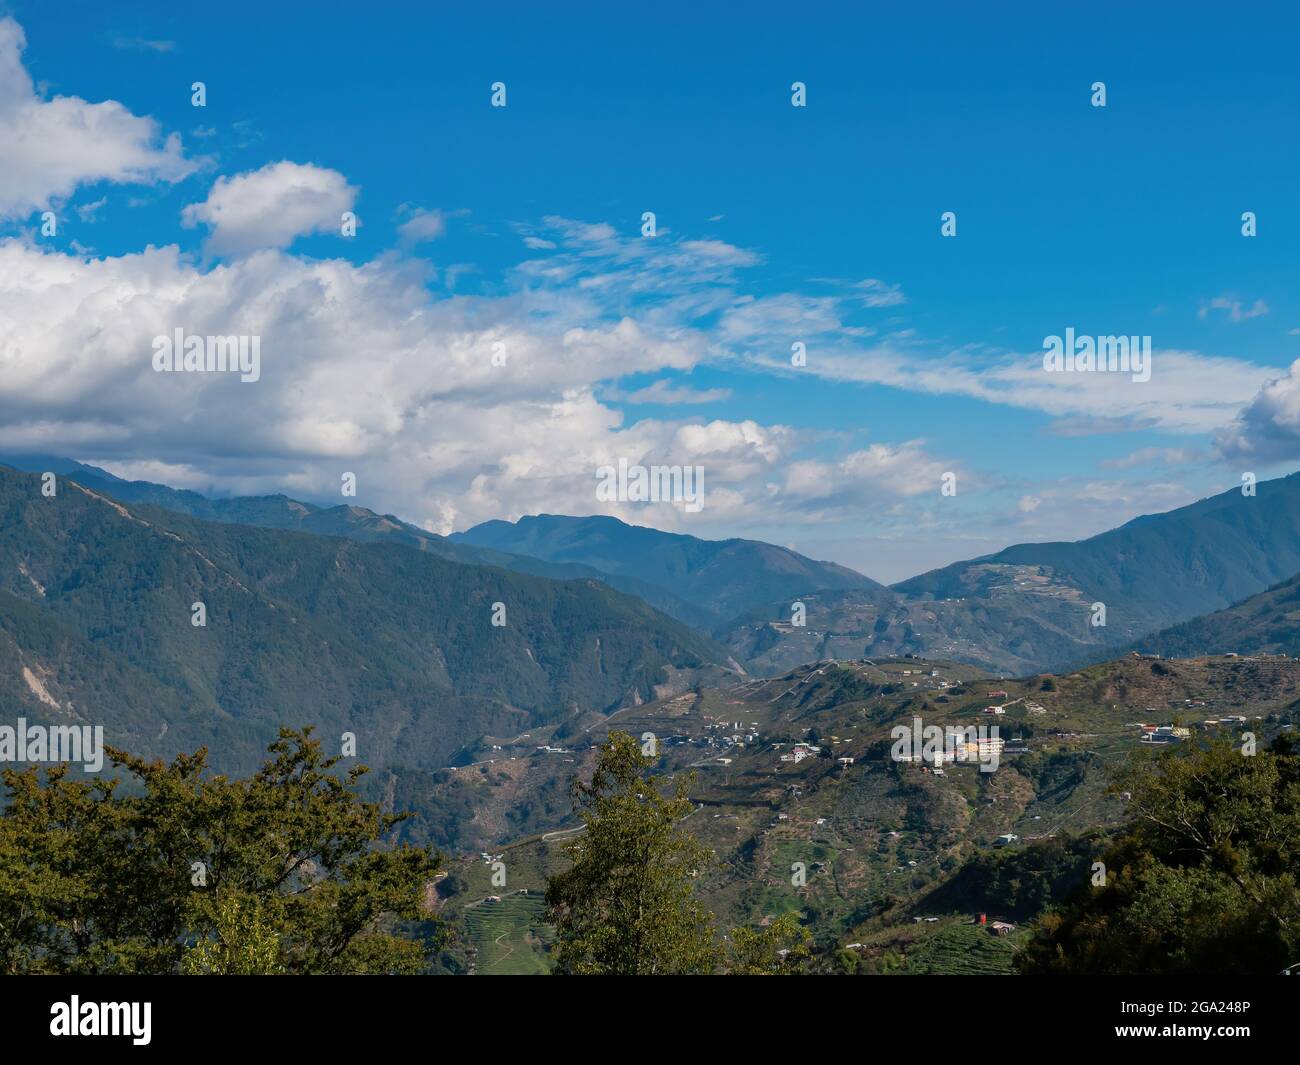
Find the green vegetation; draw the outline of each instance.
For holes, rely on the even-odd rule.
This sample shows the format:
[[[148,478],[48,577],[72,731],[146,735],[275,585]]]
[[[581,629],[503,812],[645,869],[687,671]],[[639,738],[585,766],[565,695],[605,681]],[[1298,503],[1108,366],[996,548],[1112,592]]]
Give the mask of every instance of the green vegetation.
[[[706,849],[676,825],[693,807],[687,796],[690,780],[679,779],[670,797],[661,796],[656,778],[643,775],[652,764],[629,734],[614,732],[589,782],[576,782],[575,795],[586,831],[567,846],[574,865],[551,880],[547,895],[557,933],[556,970],[569,974],[664,975],[709,972],[716,963],[708,917],[695,899],[692,882],[710,858]]]
[[[950,924],[924,939],[899,968],[900,973],[910,975],[1011,975],[1014,971],[1013,965],[1014,947],[1011,938],[992,935],[986,926],[974,924]]]
[[[1220,611],[1205,615],[1142,638],[1133,646],[1145,651],[1172,657],[1240,652],[1300,655],[1300,576],[1296,576]]]
[[[725,651],[641,602],[593,581],[553,581],[490,567],[458,564],[394,543],[373,544],[231,524],[212,524],[144,505],[130,511],[65,479],[53,499],[41,496],[39,478],[0,467],[0,701],[33,722],[66,721],[69,706],[92,713],[112,744],[151,758],[206,747],[218,772],[251,773],[280,726],[314,725],[333,744],[347,731],[356,735],[358,755],[374,767],[420,774],[452,764],[484,735],[509,736],[653,695],[670,676],[684,684],[699,670],[716,676]],[[413,787],[407,795],[433,828],[448,823]],[[205,604],[204,626],[191,624],[194,603]],[[495,603],[503,604],[505,626],[491,624]],[[390,780],[376,779],[371,797],[377,799]]]
[[[425,906],[440,856],[419,847],[380,845],[399,820],[355,794],[363,766],[338,774],[338,758],[326,758],[309,731],[282,730],[264,766],[248,779],[207,774],[205,752],[179,756],[169,764],[147,761],[110,748],[112,763],[130,776],[130,787],[119,778],[72,780],[67,766],[3,772],[8,801],[0,814],[0,972],[72,974],[348,974],[421,972],[440,935]]]
[[[1129,823],[1100,858],[1105,866],[1104,884],[1090,882],[1057,910],[1044,917],[1018,962],[1026,973],[1257,974],[1276,972],[1300,959],[1300,755],[1293,741],[1282,737],[1269,749],[1246,756],[1240,745],[1221,740],[1201,749],[1136,758],[1118,774],[1115,787],[1131,794]]]
[[[495,900],[483,900],[467,908],[464,917],[464,925],[477,951],[476,973],[483,975],[537,975],[549,973],[549,966],[545,953],[553,939],[553,929],[545,920],[546,903],[541,895],[519,893]]]
[[[714,940],[711,917],[698,902],[694,885],[712,858],[707,850],[678,823],[692,811],[688,778],[679,778],[668,795],[661,794],[658,780],[646,772],[653,764],[628,733],[614,731],[602,750],[591,780],[575,782],[575,798],[586,830],[566,846],[573,866],[552,878],[546,896],[557,934],[556,972],[580,975],[668,975],[701,974],[717,971],[772,974],[793,970],[807,954],[806,937],[792,919],[782,920],[763,930],[740,929],[732,932],[728,946],[720,951]]]
[[[1053,904],[1066,898],[1088,881],[1092,865],[1105,845],[1103,833],[1095,830],[1078,836],[1061,836],[1033,842],[1026,847],[978,853],[918,904],[918,910],[929,912],[997,913],[1007,920],[1027,920],[1040,914]]]

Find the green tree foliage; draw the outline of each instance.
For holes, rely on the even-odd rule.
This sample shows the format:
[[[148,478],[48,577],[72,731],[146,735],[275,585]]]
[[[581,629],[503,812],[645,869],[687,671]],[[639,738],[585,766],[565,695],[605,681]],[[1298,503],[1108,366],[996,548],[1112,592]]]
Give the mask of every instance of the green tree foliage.
[[[656,777],[644,775],[653,763],[628,733],[614,731],[602,752],[591,781],[574,783],[577,807],[587,830],[567,845],[573,867],[551,879],[546,896],[557,931],[557,973],[636,975],[706,973],[716,965],[716,954],[708,915],[695,898],[693,883],[712,855],[677,823],[694,809],[688,797],[689,779],[679,779],[670,795],[661,795]]]
[[[187,975],[273,975],[285,972],[279,956],[280,935],[267,921],[261,901],[255,897],[247,900],[229,894],[217,903],[211,938],[199,940],[186,950],[181,961],[181,972]]]
[[[4,772],[8,800],[0,818],[0,973],[418,973],[425,965],[426,943],[401,934],[403,923],[425,920],[424,902],[440,858],[424,848],[379,845],[401,819],[359,799],[355,789],[365,767],[334,773],[338,759],[325,757],[309,729],[283,730],[269,749],[271,758],[246,780],[205,774],[206,750],[155,763],[109,748],[112,764],[127,773],[86,782],[72,777],[67,766]]]
[[[810,959],[812,938],[809,932],[799,925],[796,914],[785,914],[761,929],[741,928],[733,929],[728,938],[723,963],[724,971],[731,975],[783,975],[798,972]]]
[[[764,930],[734,929],[723,946],[714,939],[713,917],[695,898],[695,883],[712,860],[711,853],[679,825],[694,808],[688,796],[691,778],[678,778],[666,795],[649,770],[653,764],[630,734],[615,731],[603,747],[591,780],[574,782],[575,800],[586,830],[566,845],[573,866],[550,879],[546,898],[557,933],[556,973],[580,975],[672,975],[713,973],[764,974],[795,971],[808,954],[808,936],[791,917],[778,920]]]
[[[1092,865],[1105,845],[1104,832],[1091,830],[1079,835],[1063,833],[1021,847],[979,852],[924,898],[916,908],[916,912],[990,912],[1007,919],[1021,921],[1032,919],[1056,902],[1071,897],[1079,886],[1088,882]]]
[[[1129,825],[1101,857],[1106,867],[1105,886],[1088,885],[1041,921],[1017,964],[1026,973],[1267,974],[1300,960],[1300,756],[1293,742],[1284,739],[1250,757],[1226,740],[1187,753],[1172,751],[1136,759],[1119,775],[1114,789],[1131,793]]]

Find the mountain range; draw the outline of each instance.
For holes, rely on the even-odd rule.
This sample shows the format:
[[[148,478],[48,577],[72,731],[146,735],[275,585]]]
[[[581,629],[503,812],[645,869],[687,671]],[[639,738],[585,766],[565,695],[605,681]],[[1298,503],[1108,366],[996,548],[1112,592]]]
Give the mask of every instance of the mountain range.
[[[1139,517],[1116,529],[1076,542],[1028,543],[935,570],[886,587],[832,563],[814,562],[789,550],[746,540],[713,542],[629,526],[608,517],[531,516],[514,523],[491,521],[452,537],[455,542],[592,567],[604,574],[631,577],[689,599],[718,618],[707,630],[753,673],[776,674],[810,661],[913,654],[964,661],[1011,675],[1061,669],[1123,650],[1139,637],[1226,607],[1300,573],[1300,474],[1258,484],[1254,496],[1235,489],[1166,513]],[[795,618],[794,603],[803,603],[803,625]]]
[[[747,539],[714,541],[627,524],[609,516],[535,515],[514,522],[490,521],[447,537],[355,505],[322,506],[281,495],[219,498],[142,481],[126,481],[98,468],[47,455],[27,455],[4,460],[28,471],[54,470],[122,503],[152,505],[209,522],[246,525],[409,547],[456,564],[497,567],[550,580],[600,582],[686,624],[714,645],[713,656],[727,666],[769,676],[811,661],[913,654],[964,661],[1010,676],[1057,670],[1123,652],[1144,637],[1229,607],[1300,573],[1300,474],[1259,483],[1253,496],[1236,489],[1166,513],[1142,516],[1118,528],[1078,542],[1027,543],[934,570],[887,587],[837,563],[814,560],[787,548]]]
[[[793,739],[815,719],[841,738],[885,716],[948,706],[974,678],[1033,674],[1072,660],[1103,659],[1133,649],[1183,658],[1183,663],[1142,662],[1078,675],[1125,679],[1071,683],[1081,717],[1054,726],[1114,729],[1113,713],[1092,722],[1088,706],[1153,706],[1206,696],[1200,679],[1173,693],[1144,689],[1202,676],[1188,655],[1300,651],[1300,477],[1262,483],[1257,497],[1228,493],[1076,543],[1024,544],[886,587],[843,567],[753,540],[711,541],[627,525],[614,519],[545,515],[483,525],[448,538],[355,505],[323,506],[278,496],[219,499],[135,480],[48,455],[0,464],[0,703],[6,717],[61,724],[103,724],[108,743],[157,758],[206,746],[218,771],[250,771],[280,726],[315,725],[330,749],[354,735],[357,760],[376,768],[365,784],[370,796],[412,813],[402,832],[455,849],[488,847],[565,824],[570,809],[568,783],[594,738],[616,723],[640,726],[643,709],[674,730],[681,712],[762,722],[779,709]],[[1297,686],[1262,681],[1255,674],[1215,665],[1226,698],[1288,709]],[[1035,678],[1014,683],[1024,704],[1058,688]],[[961,696],[962,714],[977,712],[985,692],[982,679]],[[1107,626],[1091,626],[1093,602],[1106,603]],[[42,493],[44,471],[58,475],[54,497]],[[806,609],[807,624],[794,625],[793,604]]]
[[[151,756],[208,745],[218,769],[248,769],[282,725],[316,724],[329,744],[348,732],[356,736],[358,757],[367,764],[430,769],[449,764],[486,733],[510,735],[581,712],[604,712],[736,672],[723,649],[696,631],[593,579],[554,580],[492,566],[453,562],[399,542],[373,542],[202,520],[145,503],[124,504],[65,475],[52,498],[43,495],[40,476],[0,466],[0,700],[9,714],[58,723],[102,723],[110,743]]]

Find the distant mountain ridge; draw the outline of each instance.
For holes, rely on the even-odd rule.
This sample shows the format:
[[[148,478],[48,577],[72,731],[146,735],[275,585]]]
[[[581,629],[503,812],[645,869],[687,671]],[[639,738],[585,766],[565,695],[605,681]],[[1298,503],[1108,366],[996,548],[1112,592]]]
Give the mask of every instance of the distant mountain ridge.
[[[1140,516],[1113,530],[1073,543],[1019,544],[988,556],[950,565],[892,586],[904,599],[961,615],[995,609],[1003,615],[997,626],[1006,630],[1021,606],[1032,607],[1040,625],[1052,625],[1057,634],[1044,643],[1027,637],[1021,647],[1007,640],[987,662],[1003,668],[1008,652],[1022,656],[1018,667],[1061,668],[1070,663],[1125,648],[1141,636],[1236,603],[1300,572],[1300,473],[1257,484],[1253,497],[1236,488],[1165,513]],[[1104,604],[1106,625],[1098,628],[1087,622],[1094,603]],[[951,609],[958,601],[967,605],[965,610]]]
[[[144,482],[129,482],[67,460],[27,456],[26,467],[57,469],[65,462],[71,475],[122,501],[146,501],[210,520],[294,529],[367,542],[398,542],[464,564],[496,566],[555,579],[595,579],[644,601],[722,643],[750,672],[780,673],[810,661],[912,654],[966,661],[1009,676],[1052,671],[1122,652],[1141,638],[1228,607],[1300,573],[1300,474],[1258,483],[1253,497],[1234,489],[1166,513],[1145,515],[1083,541],[1021,544],[922,574],[887,588],[852,570],[755,540],[710,541],[628,524],[611,517],[531,516],[515,522],[490,521],[445,538],[398,519],[353,506],[320,507],[279,496],[217,500]],[[805,625],[795,624],[794,601],[805,604]],[[1095,604],[1103,604],[1105,625],[1094,625]]]
[[[631,577],[666,590],[710,612],[719,623],[756,607],[821,589],[877,591],[884,587],[866,576],[832,562],[815,561],[792,550],[759,541],[735,538],[715,541],[628,524],[609,516],[575,517],[543,514],[521,518],[517,522],[489,521],[449,537],[455,542],[540,558],[553,562],[578,562],[614,576]]]
[[[729,619],[710,629],[752,671],[777,674],[807,662],[909,653],[965,661],[1014,676],[1061,668],[1121,651],[1143,635],[1225,607],[1300,572],[1300,474],[1257,484],[1254,497],[1232,490],[1166,513],[1140,516],[1117,528],[1082,541],[1014,545],[996,553],[942,567],[886,588],[850,571],[752,541],[701,541],[626,525],[611,518],[533,517],[514,522],[487,522],[451,539],[548,559],[577,562],[669,588]],[[804,625],[797,624],[791,612],[796,598],[805,605]],[[746,569],[761,576],[744,583]]]

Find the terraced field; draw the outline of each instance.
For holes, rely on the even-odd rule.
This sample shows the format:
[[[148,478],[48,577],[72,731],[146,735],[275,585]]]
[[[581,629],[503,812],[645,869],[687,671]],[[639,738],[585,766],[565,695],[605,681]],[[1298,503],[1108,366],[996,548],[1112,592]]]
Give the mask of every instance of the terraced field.
[[[993,936],[986,927],[969,924],[953,924],[942,928],[922,942],[908,957],[900,972],[909,975],[1011,975],[1015,935],[1008,937]]]
[[[535,894],[519,894],[504,897],[498,902],[484,901],[465,910],[464,925],[477,950],[476,975],[545,975],[550,967],[546,950],[552,938],[551,931],[544,921],[545,902],[542,896]]]

